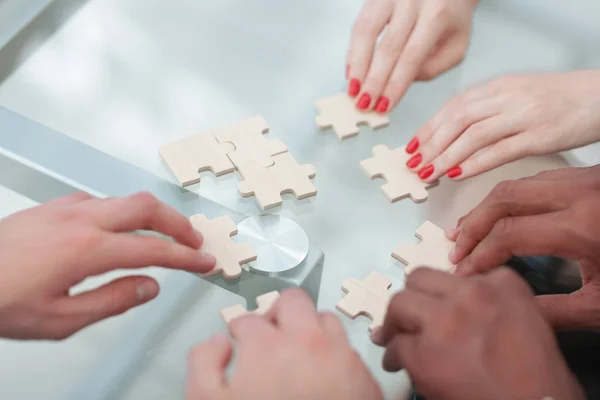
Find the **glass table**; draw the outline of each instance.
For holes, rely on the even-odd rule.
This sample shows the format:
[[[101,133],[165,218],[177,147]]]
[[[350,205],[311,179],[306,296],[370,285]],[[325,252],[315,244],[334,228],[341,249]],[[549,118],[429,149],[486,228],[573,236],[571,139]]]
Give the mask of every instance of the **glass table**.
[[[458,90],[478,79],[525,65],[526,69],[563,68],[567,47],[532,34],[521,36],[512,50],[524,53],[518,65],[499,61],[504,70],[482,69],[493,64],[481,45],[475,42],[464,65],[429,83],[415,84],[392,114],[390,127],[374,132],[362,128],[359,136],[341,143],[331,131],[319,132],[315,125],[314,100],[343,90],[344,57],[351,26],[363,2],[356,0],[309,0],[301,2],[222,0],[214,2],[181,0],[63,0],[30,2],[30,7],[10,7],[18,2],[0,0],[0,8],[13,13],[11,32],[0,32],[0,77],[0,216],[81,189],[98,196],[120,196],[146,189],[188,216],[200,212],[209,216],[230,215],[238,223],[248,216],[278,214],[299,224],[310,240],[309,263],[320,271],[313,295],[320,310],[335,311],[335,303],[342,297],[341,282],[345,277],[363,277],[375,269],[393,279],[393,290],[401,290],[404,279],[402,266],[391,259],[391,250],[402,241],[415,241],[414,231],[427,219],[445,228],[473,207],[499,180],[524,176],[542,170],[568,165],[560,156],[529,158],[459,184],[443,180],[423,205],[404,200],[391,205],[380,192],[381,181],[370,181],[360,169],[358,161],[370,157],[373,145],[399,146]],[[144,271],[161,282],[161,295],[156,300],[126,314],[95,325],[61,343],[0,341],[0,397],[63,399],[150,399],[183,398],[186,353],[194,344],[226,329],[218,310],[244,301],[234,290],[189,274],[152,267]],[[315,181],[319,191],[316,198],[298,201],[286,195],[283,206],[262,214],[253,198],[242,199],[236,191],[240,178],[234,174],[218,178],[203,173],[201,184],[181,190],[157,154],[160,144],[255,115],[263,115],[271,127],[269,137],[282,139],[300,163],[312,163],[318,172]],[[380,366],[382,350],[371,344],[367,332],[368,320],[341,317],[350,340],[380,382],[388,398],[405,398],[412,390],[406,373],[386,374]],[[476,19],[476,30],[490,38],[498,37],[504,25],[482,7]],[[86,281],[76,290],[86,290],[126,273],[118,272]]]

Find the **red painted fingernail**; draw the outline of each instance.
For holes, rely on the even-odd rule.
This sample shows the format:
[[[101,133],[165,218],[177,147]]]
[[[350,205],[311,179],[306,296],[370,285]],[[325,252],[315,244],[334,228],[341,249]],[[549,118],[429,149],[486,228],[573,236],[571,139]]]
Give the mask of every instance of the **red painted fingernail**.
[[[420,152],[409,159],[406,164],[411,169],[416,167],[421,163],[422,159],[422,155]]]
[[[462,170],[460,166],[456,166],[447,171],[447,176],[450,178],[454,178],[459,176],[462,174]]]
[[[422,169],[418,174],[419,178],[423,180],[426,179],[432,175],[434,171],[434,166],[430,164]]]
[[[361,109],[362,110],[367,109],[371,102],[371,96],[367,93],[363,93],[357,103],[357,108]]]
[[[353,97],[355,97],[360,91],[361,84],[360,83],[357,79],[354,78],[350,81],[348,89],[348,94]]]
[[[413,137],[406,146],[405,150],[408,154],[412,154],[418,149],[419,145],[419,140],[415,137]]]
[[[347,65],[346,68],[345,76],[346,80],[349,78],[350,65]]]
[[[384,113],[387,111],[389,104],[389,100],[386,96],[381,96],[377,101],[375,106],[375,110],[379,113]]]

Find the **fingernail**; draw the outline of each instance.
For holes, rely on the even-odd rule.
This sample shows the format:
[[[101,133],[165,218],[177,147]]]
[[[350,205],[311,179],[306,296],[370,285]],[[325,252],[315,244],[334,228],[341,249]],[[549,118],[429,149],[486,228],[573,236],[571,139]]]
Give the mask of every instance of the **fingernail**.
[[[215,265],[217,260],[216,259],[214,255],[207,253],[199,252],[200,256],[200,257],[204,263],[207,263],[214,266]]]
[[[137,299],[140,304],[145,303],[151,300],[156,297],[158,293],[156,290],[156,285],[154,282],[146,281],[136,286],[136,290],[137,294]]]
[[[418,174],[419,178],[423,180],[426,179],[432,175],[434,171],[434,166],[430,164],[422,169]]]
[[[422,161],[422,155],[420,152],[409,159],[406,164],[408,168],[412,168],[410,169],[417,167]]]
[[[462,174],[462,170],[460,166],[456,166],[447,171],[447,176],[450,178],[454,178],[459,176]]]
[[[387,112],[389,104],[389,100],[386,96],[381,96],[377,101],[375,106],[375,110],[379,113],[383,113]]]
[[[412,154],[418,149],[419,145],[419,140],[415,137],[413,137],[406,146],[405,150],[408,154]]]
[[[357,103],[357,108],[361,109],[362,110],[367,109],[370,104],[371,100],[371,96],[367,93],[363,93]]]
[[[445,230],[445,234],[450,240],[454,240],[457,234],[457,230],[453,228],[449,228]]]
[[[456,264],[454,260],[455,260],[456,248],[454,245],[449,252],[448,257],[449,260],[454,264]]]
[[[381,335],[381,331],[382,333],[381,327],[377,327],[375,328],[374,328],[370,335],[371,341],[375,344],[380,345],[382,340]]]
[[[360,91],[361,85],[359,81],[356,79],[354,78],[350,81],[348,89],[348,94],[353,97],[357,96]]]
[[[204,240],[204,238],[202,234],[198,231],[195,231],[198,242],[197,241],[198,247],[198,248],[200,247]]]
[[[346,81],[349,77],[350,67],[349,63],[346,67],[346,70],[345,75]]]

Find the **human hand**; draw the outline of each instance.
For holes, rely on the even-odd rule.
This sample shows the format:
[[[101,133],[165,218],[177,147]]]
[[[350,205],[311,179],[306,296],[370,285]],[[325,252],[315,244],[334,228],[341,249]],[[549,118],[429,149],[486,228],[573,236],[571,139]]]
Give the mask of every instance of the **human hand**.
[[[383,326],[374,332],[372,338],[375,343],[387,347],[382,364],[387,371],[406,369],[418,391],[428,399],[445,400],[480,399],[540,399],[550,396],[556,399],[584,399],[583,393],[561,357],[553,332],[540,313],[526,284],[513,272],[505,268],[496,270],[485,276],[462,278],[447,273],[421,267],[407,277],[405,290],[392,297]]]
[[[195,347],[190,354],[187,389],[187,400],[203,399],[207,400],[220,399],[311,399],[318,400],[341,399],[383,399],[381,391],[356,352],[349,347],[342,325],[337,317],[329,314],[316,312],[311,300],[304,292],[297,290],[285,291],[266,316],[242,316],[230,322],[230,330],[237,343],[236,371],[231,378],[226,379],[225,370],[232,359],[232,344],[227,337],[218,336]]]
[[[547,154],[575,148],[600,140],[600,71],[581,71],[568,73],[506,76],[475,88],[453,99],[419,130],[407,146],[407,151],[414,155],[406,164],[426,182],[433,182],[445,173],[452,179],[463,179],[479,174],[529,155]]]
[[[123,198],[95,199],[85,193],[77,193],[12,215],[0,221],[0,319],[0,336],[18,339],[62,339],[93,323],[124,312],[157,297],[159,290],[158,282],[149,277],[131,276],[118,279],[92,291],[70,296],[69,289],[90,276],[102,274],[115,269],[133,269],[155,265],[195,272],[207,272],[215,265],[214,257],[198,251],[202,243],[202,237],[194,231],[188,219],[147,193],[142,193]],[[172,237],[177,243],[149,235],[135,235],[128,233],[137,230],[151,230]]]
[[[354,25],[347,57],[346,77],[349,81],[348,92],[351,96],[358,98],[356,105],[358,109],[367,110],[375,109],[378,113],[384,113],[395,106],[415,80],[430,80],[458,64],[463,59],[467,49],[470,37],[473,9],[479,0],[367,0]],[[385,30],[381,39],[377,42],[379,35]]]
[[[571,168],[544,172],[530,178],[500,183],[473,211],[459,220],[456,230],[449,233],[451,239],[456,240],[455,249],[451,254],[451,261],[458,264],[456,273],[460,275],[471,275],[487,271],[503,264],[512,256],[530,256],[553,255],[580,261],[583,287],[570,295],[552,295],[536,297],[545,315],[556,329],[600,329],[600,165],[589,168]]]

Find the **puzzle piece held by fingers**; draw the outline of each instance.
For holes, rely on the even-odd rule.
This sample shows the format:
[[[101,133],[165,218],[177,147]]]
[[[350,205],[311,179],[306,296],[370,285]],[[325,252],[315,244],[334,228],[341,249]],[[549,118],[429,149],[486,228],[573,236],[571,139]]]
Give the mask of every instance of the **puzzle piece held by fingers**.
[[[320,113],[316,118],[316,124],[322,129],[333,128],[339,139],[342,140],[352,137],[358,134],[360,124],[367,124],[370,128],[375,129],[389,125],[389,118],[374,111],[361,111],[357,109],[352,98],[345,93],[340,93],[323,99],[317,100],[316,106]]]
[[[430,183],[426,183],[421,180],[418,175],[409,170],[406,163],[411,156],[406,153],[404,145],[391,151],[386,145],[377,145],[372,150],[374,157],[361,161],[360,165],[370,179],[382,178],[387,182],[380,188],[388,200],[392,203],[409,196],[416,203],[425,201],[428,197],[428,193],[426,189],[436,186],[438,182]]]
[[[405,265],[405,275],[409,274],[419,267],[427,267],[452,273],[454,273],[456,266],[450,262],[448,255],[454,244],[451,240],[447,238],[443,230],[427,220],[417,231],[415,236],[422,241],[418,244],[411,244],[403,243],[397,246],[391,255]]]
[[[217,261],[215,267],[209,272],[202,276],[206,277],[222,273],[223,277],[227,279],[233,279],[239,277],[242,270],[241,265],[256,260],[257,256],[255,252],[248,243],[241,243],[235,242],[230,238],[237,233],[237,226],[229,216],[221,216],[211,220],[201,214],[196,214],[189,218],[195,230],[201,233],[204,239],[202,247],[202,251],[214,255]]]
[[[266,313],[274,304],[279,298],[279,294],[276,290],[257,297],[256,300],[258,306],[256,310],[252,311],[248,311],[241,305],[237,305],[223,309],[219,312],[225,321],[228,324],[234,319],[247,314],[253,314],[262,315]]]
[[[316,174],[314,167],[308,164],[303,165],[299,165],[291,153],[283,153],[272,157],[274,161],[274,165],[269,167],[264,167],[256,162],[245,163],[238,166],[238,170],[244,179],[238,186],[239,193],[244,197],[254,196],[263,210],[276,207],[282,204],[282,199],[281,194],[290,193],[294,194],[297,199],[302,199],[317,195],[317,190],[311,180]]]
[[[211,171],[217,176],[235,172],[235,167],[227,155],[230,152],[234,151],[234,147],[229,143],[219,143],[211,134],[198,134],[173,142],[160,146],[159,153],[181,186],[185,187],[200,182],[200,172]]]
[[[229,143],[235,150],[227,152],[232,163],[236,166],[245,163],[256,161],[261,165],[266,167],[275,164],[271,156],[287,152],[287,146],[281,141],[277,139],[267,139],[263,136],[269,131],[269,126],[264,118],[260,116],[256,116],[229,125],[210,132],[220,143]]]
[[[388,291],[392,284],[391,280],[377,272],[373,272],[364,279],[360,280],[351,277],[344,280],[342,286],[342,291],[347,294],[335,305],[337,309],[347,316],[353,319],[361,315],[365,316],[371,319],[372,323],[369,327],[369,331],[372,331],[383,324],[388,304],[391,298],[391,293]]]

